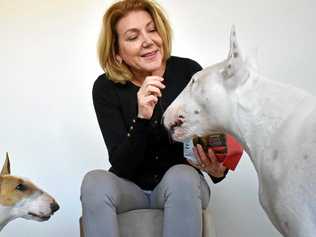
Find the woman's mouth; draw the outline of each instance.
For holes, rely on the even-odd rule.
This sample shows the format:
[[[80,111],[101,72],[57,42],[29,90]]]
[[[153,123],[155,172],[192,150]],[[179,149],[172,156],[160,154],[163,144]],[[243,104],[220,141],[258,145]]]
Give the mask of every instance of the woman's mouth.
[[[141,56],[141,57],[147,60],[151,60],[155,58],[158,53],[158,50],[154,50],[156,51],[152,51],[144,54],[142,55]]]

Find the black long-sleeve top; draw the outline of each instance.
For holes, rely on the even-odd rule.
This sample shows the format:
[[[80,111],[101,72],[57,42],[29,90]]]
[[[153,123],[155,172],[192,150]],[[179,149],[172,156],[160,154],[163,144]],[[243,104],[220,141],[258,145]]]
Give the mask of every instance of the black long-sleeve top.
[[[109,159],[111,165],[110,171],[121,177],[132,181],[145,190],[152,190],[160,181],[166,171],[172,166],[178,164],[188,164],[183,155],[183,144],[172,141],[163,125],[161,123],[161,118],[164,111],[184,88],[190,80],[193,74],[202,69],[200,65],[194,61],[189,59],[176,57],[172,56],[167,60],[165,73],[163,75],[165,87],[162,91],[162,95],[155,107],[152,118],[149,120],[137,118],[138,111],[137,98],[138,87],[129,81],[125,84],[115,83],[107,78],[106,74],[103,74],[95,81],[93,89],[93,100],[96,113],[100,128],[109,153]],[[214,183],[219,182],[222,178],[211,177]]]

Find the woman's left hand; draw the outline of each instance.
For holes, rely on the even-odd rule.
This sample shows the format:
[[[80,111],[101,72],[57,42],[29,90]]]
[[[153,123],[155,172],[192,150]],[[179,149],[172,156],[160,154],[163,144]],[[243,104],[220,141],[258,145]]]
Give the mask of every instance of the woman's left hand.
[[[208,154],[205,153],[201,145],[197,143],[197,146],[193,148],[193,151],[197,160],[198,160],[198,163],[195,163],[189,160],[188,161],[191,165],[201,170],[202,171],[206,172],[210,175],[214,177],[218,177],[219,178],[224,176],[227,169],[222,163],[217,160],[216,156],[211,148],[208,149]]]

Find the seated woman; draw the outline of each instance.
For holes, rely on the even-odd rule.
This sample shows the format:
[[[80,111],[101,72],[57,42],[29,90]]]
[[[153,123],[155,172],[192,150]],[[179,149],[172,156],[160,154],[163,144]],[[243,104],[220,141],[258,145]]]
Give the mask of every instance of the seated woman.
[[[101,131],[108,150],[111,167],[109,171],[101,170],[95,170],[88,173],[84,178],[81,189],[81,198],[83,210],[84,237],[119,237],[119,231],[117,214],[131,210],[147,208],[164,209],[163,237],[202,237],[202,210],[207,207],[210,197],[209,187],[199,168],[207,172],[214,182],[219,182],[225,177],[227,170],[216,158],[211,149],[206,155],[201,146],[197,146],[195,153],[201,163],[194,168],[183,156],[183,144],[172,141],[160,121],[164,111],[188,83],[192,75],[202,69],[199,64],[190,59],[171,56],[171,30],[167,19],[159,6],[154,1],[146,0],[122,0],[112,5],[106,12],[103,19],[103,26],[100,36],[98,52],[100,63],[105,72],[95,81],[93,89],[93,102]]]

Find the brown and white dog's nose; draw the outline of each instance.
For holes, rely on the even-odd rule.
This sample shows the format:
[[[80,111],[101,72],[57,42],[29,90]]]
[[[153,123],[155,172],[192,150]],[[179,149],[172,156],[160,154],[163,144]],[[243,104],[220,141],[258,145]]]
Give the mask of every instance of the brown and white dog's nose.
[[[59,206],[57,203],[58,202],[54,202],[50,204],[50,207],[52,211],[52,213],[57,212],[55,211],[59,210],[60,207]]]

